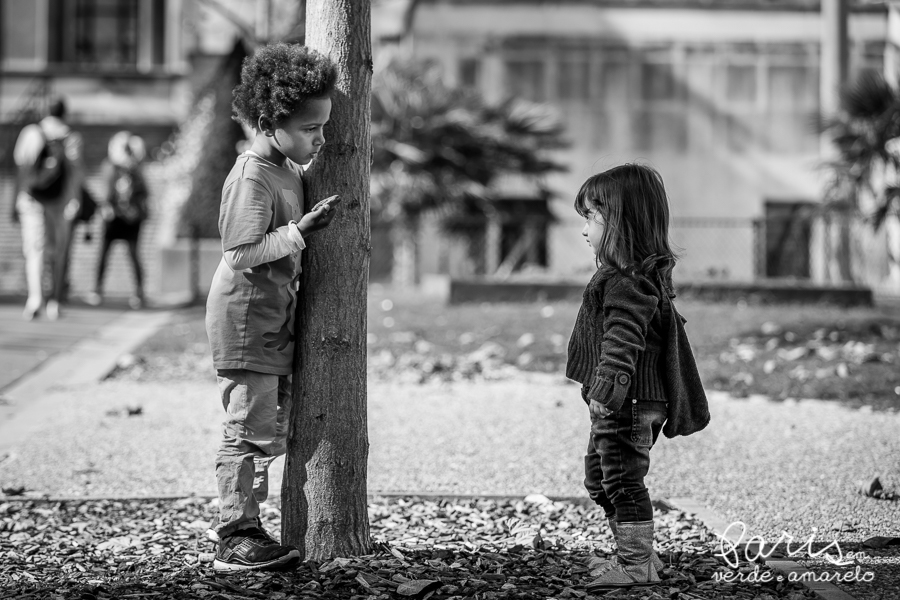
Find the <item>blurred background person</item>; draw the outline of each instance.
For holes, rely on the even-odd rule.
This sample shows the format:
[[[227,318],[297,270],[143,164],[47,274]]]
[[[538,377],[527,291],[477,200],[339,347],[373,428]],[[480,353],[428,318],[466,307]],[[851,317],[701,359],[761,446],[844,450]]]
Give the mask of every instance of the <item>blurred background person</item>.
[[[98,305],[102,302],[104,277],[110,248],[114,240],[123,240],[127,243],[135,278],[135,291],[128,304],[135,309],[143,307],[145,302],[143,272],[138,254],[138,241],[142,224],[148,217],[147,199],[148,191],[141,164],[146,156],[146,147],[142,138],[127,131],[120,131],[111,137],[108,147],[108,154],[102,166],[102,173],[104,181],[104,194],[100,206],[100,212],[103,219],[103,236],[94,291],[86,297],[89,304]]]
[[[82,156],[83,143],[80,135],[65,123],[66,106],[63,98],[55,98],[49,103],[48,114],[36,124],[30,124],[23,128],[17,140],[13,155],[17,173],[13,220],[21,224],[22,244],[26,265],[27,298],[23,316],[27,320],[33,320],[44,306],[48,319],[54,320],[59,317],[64,284],[65,269],[73,222],[79,212],[83,179]],[[49,265],[49,293],[44,294],[45,274]]]

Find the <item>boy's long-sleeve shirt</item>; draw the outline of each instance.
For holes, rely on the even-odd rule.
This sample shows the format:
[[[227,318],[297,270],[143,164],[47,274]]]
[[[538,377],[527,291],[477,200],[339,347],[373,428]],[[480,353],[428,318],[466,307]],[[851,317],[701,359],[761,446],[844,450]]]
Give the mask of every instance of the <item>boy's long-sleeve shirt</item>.
[[[223,187],[219,224],[223,247],[223,256],[213,278],[207,303],[207,330],[216,369],[242,369],[277,375],[291,374],[295,334],[296,282],[301,270],[300,260],[304,242],[292,221],[299,221],[303,214],[303,195],[300,168],[291,163],[281,167],[246,152],[239,156]]]
[[[249,243],[224,251],[224,260],[232,270],[237,271],[252,268],[264,263],[279,259],[305,249],[305,243],[296,224],[291,223],[266,234],[263,240],[257,243]]]

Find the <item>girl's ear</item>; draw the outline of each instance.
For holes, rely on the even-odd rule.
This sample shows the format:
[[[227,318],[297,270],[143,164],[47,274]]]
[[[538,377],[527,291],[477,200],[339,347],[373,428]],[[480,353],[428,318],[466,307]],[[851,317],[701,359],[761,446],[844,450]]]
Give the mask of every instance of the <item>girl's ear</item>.
[[[274,137],[274,126],[270,119],[264,116],[260,116],[258,120],[258,130],[264,133],[268,137]]]

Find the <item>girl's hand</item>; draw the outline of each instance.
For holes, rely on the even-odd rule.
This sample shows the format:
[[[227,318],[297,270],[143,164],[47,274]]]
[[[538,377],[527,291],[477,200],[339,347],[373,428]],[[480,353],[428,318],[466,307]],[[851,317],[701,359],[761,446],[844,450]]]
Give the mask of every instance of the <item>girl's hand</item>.
[[[604,405],[599,402],[595,400],[591,400],[590,403],[589,408],[592,419],[596,419],[603,418],[607,417],[612,414],[612,411],[608,410]]]
[[[302,217],[297,226],[301,234],[305,236],[309,233],[325,228],[331,223],[336,213],[334,206],[339,202],[339,196],[333,196],[316,204],[310,211]]]

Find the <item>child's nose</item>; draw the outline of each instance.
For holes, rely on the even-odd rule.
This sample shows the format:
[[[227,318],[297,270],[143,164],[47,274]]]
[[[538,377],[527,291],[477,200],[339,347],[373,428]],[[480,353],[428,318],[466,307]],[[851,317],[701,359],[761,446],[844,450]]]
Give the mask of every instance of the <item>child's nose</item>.
[[[586,222],[581,232],[581,235],[585,237],[587,237],[588,233],[588,225]]]

